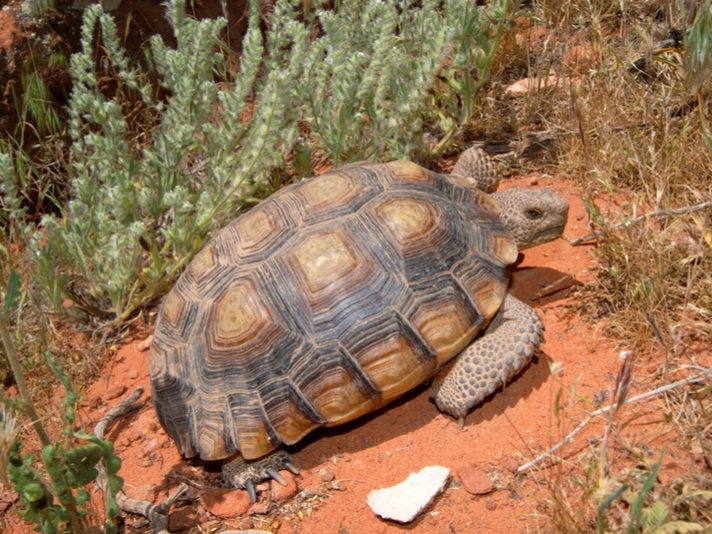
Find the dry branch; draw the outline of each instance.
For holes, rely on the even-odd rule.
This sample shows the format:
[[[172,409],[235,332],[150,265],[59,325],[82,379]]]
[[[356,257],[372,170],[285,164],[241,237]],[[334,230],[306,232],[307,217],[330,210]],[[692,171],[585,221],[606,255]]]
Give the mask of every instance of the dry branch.
[[[168,518],[167,513],[171,505],[182,496],[187,489],[187,485],[181,483],[171,494],[167,499],[157,506],[148,501],[129,498],[121,489],[115,497],[118,505],[122,512],[143,516],[150,522],[153,528],[154,534],[168,534]],[[105,414],[96,426],[94,432],[98,439],[103,440],[106,431],[116,419],[142,407],[146,403],[134,404],[143,393],[143,388],[139,387],[133,394]],[[102,460],[99,466],[99,476],[96,482],[103,491],[107,490],[107,479],[106,468]]]
[[[628,220],[625,222],[608,228],[603,230],[597,230],[590,234],[583,236],[571,241],[571,246],[576,246],[586,244],[611,231],[617,231],[635,224],[646,221],[652,218],[686,214],[707,209],[712,208],[712,200],[704,203],[688,207],[669,210],[657,210],[641,216]]]
[[[558,450],[571,440],[578,433],[595,417],[620,407],[616,402],[609,406],[595,411],[591,413],[572,431],[553,447],[533,460],[521,466],[517,469],[516,473],[522,473],[540,462]],[[680,386],[700,383],[709,380],[709,377],[695,377],[697,378],[684,379],[629,399],[624,403],[627,404],[639,401],[674,389]]]

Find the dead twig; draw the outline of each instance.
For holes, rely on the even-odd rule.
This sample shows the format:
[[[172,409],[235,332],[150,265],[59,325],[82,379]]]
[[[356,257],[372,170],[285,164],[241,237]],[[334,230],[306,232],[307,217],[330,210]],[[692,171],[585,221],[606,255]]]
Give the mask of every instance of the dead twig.
[[[597,230],[590,234],[583,236],[571,241],[572,246],[587,244],[592,241],[609,232],[617,231],[635,224],[646,221],[652,218],[686,214],[712,208],[712,200],[704,203],[688,207],[669,210],[657,210],[647,214],[628,220],[625,222],[608,228],[603,230]]]
[[[615,419],[619,408],[625,404],[628,393],[630,389],[634,359],[634,353],[629,351],[618,373],[613,391],[611,404],[609,407],[609,422],[606,428],[601,449],[601,460],[600,465],[601,477],[607,476],[608,466],[608,459],[607,455],[608,447],[608,442],[610,438],[610,434],[613,429]]]
[[[153,527],[154,534],[168,534],[168,518],[167,513],[170,508],[185,492],[189,487],[185,484],[181,483],[171,494],[168,498],[157,506],[145,500],[131,499],[120,489],[115,497],[119,508],[124,512],[142,516],[149,520]],[[146,403],[134,404],[143,393],[143,388],[139,387],[134,393],[104,415],[95,428],[94,434],[102,441],[106,431],[116,419],[142,407]],[[102,461],[98,467],[99,473],[97,484],[104,492],[107,487],[107,478],[106,467]]]
[[[535,301],[562,290],[567,289],[576,285],[582,285],[572,274],[567,274],[550,284],[549,284],[533,295],[529,297],[529,301]]]
[[[562,447],[567,443],[577,434],[595,417],[608,412],[619,407],[618,403],[613,403],[612,405],[595,411],[591,413],[572,431],[557,444],[531,461],[521,466],[517,469],[516,473],[520,473],[525,471],[536,465]],[[706,382],[709,378],[701,377],[684,379],[649,392],[637,396],[627,400],[626,404],[636,402],[671,390],[681,386],[702,383]]]
[[[94,433],[100,440],[104,440],[104,436],[108,428],[114,421],[117,418],[142,408],[145,404],[145,402],[135,404],[138,399],[139,399],[145,390],[140,386],[135,392],[119,404],[107,412],[95,426]]]
[[[169,478],[176,480],[182,480],[186,484],[191,486],[201,491],[212,489],[215,489],[215,486],[211,486],[197,483],[191,480],[187,477],[173,470],[167,474],[163,474],[164,477]]]

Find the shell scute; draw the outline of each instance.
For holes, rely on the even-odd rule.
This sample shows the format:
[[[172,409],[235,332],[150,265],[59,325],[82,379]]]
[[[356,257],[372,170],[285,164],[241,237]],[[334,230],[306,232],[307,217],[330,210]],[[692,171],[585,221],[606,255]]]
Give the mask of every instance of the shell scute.
[[[311,404],[303,393],[298,390],[288,377],[282,377],[260,388],[260,399],[265,410],[267,417],[282,443],[289,445],[297,442],[309,432],[315,428],[328,422]]]
[[[413,296],[404,311],[406,316],[427,343],[431,351],[437,355],[438,364],[443,365],[463,349],[481,328],[484,319],[480,312],[471,302],[468,296],[449,274],[443,274],[434,279],[427,279],[414,288]]]
[[[482,261],[470,263],[461,262],[454,271],[454,276],[464,286],[475,305],[479,314],[487,321],[492,318],[499,308],[507,289],[506,277],[502,269]]]
[[[436,182],[436,174],[431,172],[412,162],[400,160],[384,164],[384,177],[388,179],[390,183],[396,186],[404,186],[407,188],[414,185],[423,185],[429,187],[433,187]]]
[[[226,434],[231,437],[231,441],[234,445],[239,444],[239,451],[246,460],[258,458],[271,451],[280,445],[279,439],[269,423],[263,408],[259,402],[255,402],[258,398],[255,392],[251,392],[247,397],[243,391],[227,396],[228,409],[224,412],[230,416],[225,420],[223,424]],[[228,457],[237,450],[231,448],[232,450],[222,451],[218,454],[214,454],[209,457],[201,451],[201,459],[218,459]]]
[[[374,233],[379,233],[384,236],[384,245],[391,250],[388,256],[394,259],[396,271],[403,273],[408,281],[414,283],[439,273],[449,271],[455,263],[468,256],[470,252],[470,232],[463,217],[452,204],[435,202],[437,198],[430,198],[419,192],[414,192],[408,195],[398,192],[384,197],[371,205],[368,211],[369,224]]]
[[[294,206],[294,212],[299,214],[303,225],[317,224],[327,219],[334,219],[356,213],[363,205],[383,191],[383,187],[378,179],[377,174],[370,169],[368,165],[350,167],[330,172],[308,180],[295,185],[291,192],[290,200]]]
[[[220,231],[211,244],[214,248],[220,250],[220,260],[232,264],[262,261],[269,257],[297,231],[298,224],[292,214],[290,205],[285,206],[279,197],[270,197],[261,204],[238,218]]]
[[[371,383],[367,376],[351,357],[335,344],[331,344],[319,348],[300,362],[298,367],[290,373],[290,378],[328,425],[338,424],[349,421],[365,413],[372,411],[373,407],[381,405],[378,398],[380,392]]]
[[[303,341],[303,336],[294,326],[279,305],[279,298],[271,292],[256,271],[250,271],[235,279],[220,297],[206,306],[208,317],[202,339],[192,345],[195,358],[203,366],[202,373],[207,377],[235,376],[243,377],[249,386],[265,373],[280,373],[280,364],[286,351],[295,350]],[[200,347],[205,347],[205,353],[200,352]],[[216,390],[222,386],[218,382]]]
[[[339,342],[358,362],[371,381],[381,392],[383,402],[387,402],[399,396],[425,381],[438,371],[438,363],[435,354],[429,349],[420,336],[403,317],[391,310],[386,310],[367,319],[351,328],[340,337]]]
[[[360,314],[364,316],[381,307],[387,306],[394,285],[403,284],[388,267],[378,253],[379,248],[365,241],[360,223],[356,220],[348,220],[341,223],[333,223],[315,228],[294,239],[288,250],[275,263],[279,268],[278,277],[293,289],[289,295],[292,313],[301,320],[304,328],[314,333],[316,344],[337,336]]]

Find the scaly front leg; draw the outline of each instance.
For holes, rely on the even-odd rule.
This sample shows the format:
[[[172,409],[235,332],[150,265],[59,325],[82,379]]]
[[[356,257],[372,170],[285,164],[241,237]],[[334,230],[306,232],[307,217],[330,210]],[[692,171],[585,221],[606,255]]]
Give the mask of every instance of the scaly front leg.
[[[464,427],[464,418],[469,411],[525,367],[525,366],[538,351],[540,343],[543,339],[544,324],[535,310],[507,293],[500,309],[482,336],[460,354],[455,364],[444,378],[435,380],[431,397],[434,398],[439,409],[456,417],[461,427]]]

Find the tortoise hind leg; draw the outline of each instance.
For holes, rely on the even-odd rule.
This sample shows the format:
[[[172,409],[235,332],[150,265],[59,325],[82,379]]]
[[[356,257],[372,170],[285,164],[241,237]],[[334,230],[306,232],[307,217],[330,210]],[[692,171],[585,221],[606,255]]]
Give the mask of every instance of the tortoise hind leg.
[[[432,395],[439,409],[458,418],[460,426],[464,426],[464,418],[469,411],[525,367],[538,350],[543,337],[544,324],[536,311],[511,295],[507,294],[498,313],[494,317],[484,334],[458,356],[457,361],[444,378],[435,378]]]
[[[238,488],[247,490],[253,503],[257,498],[255,486],[263,480],[272,478],[284,486],[288,484],[279,471],[285,469],[299,475],[299,470],[294,464],[290,455],[284,451],[279,450],[253,461],[245,461],[239,454],[232,458],[224,461],[222,468],[222,479],[229,487]]]

